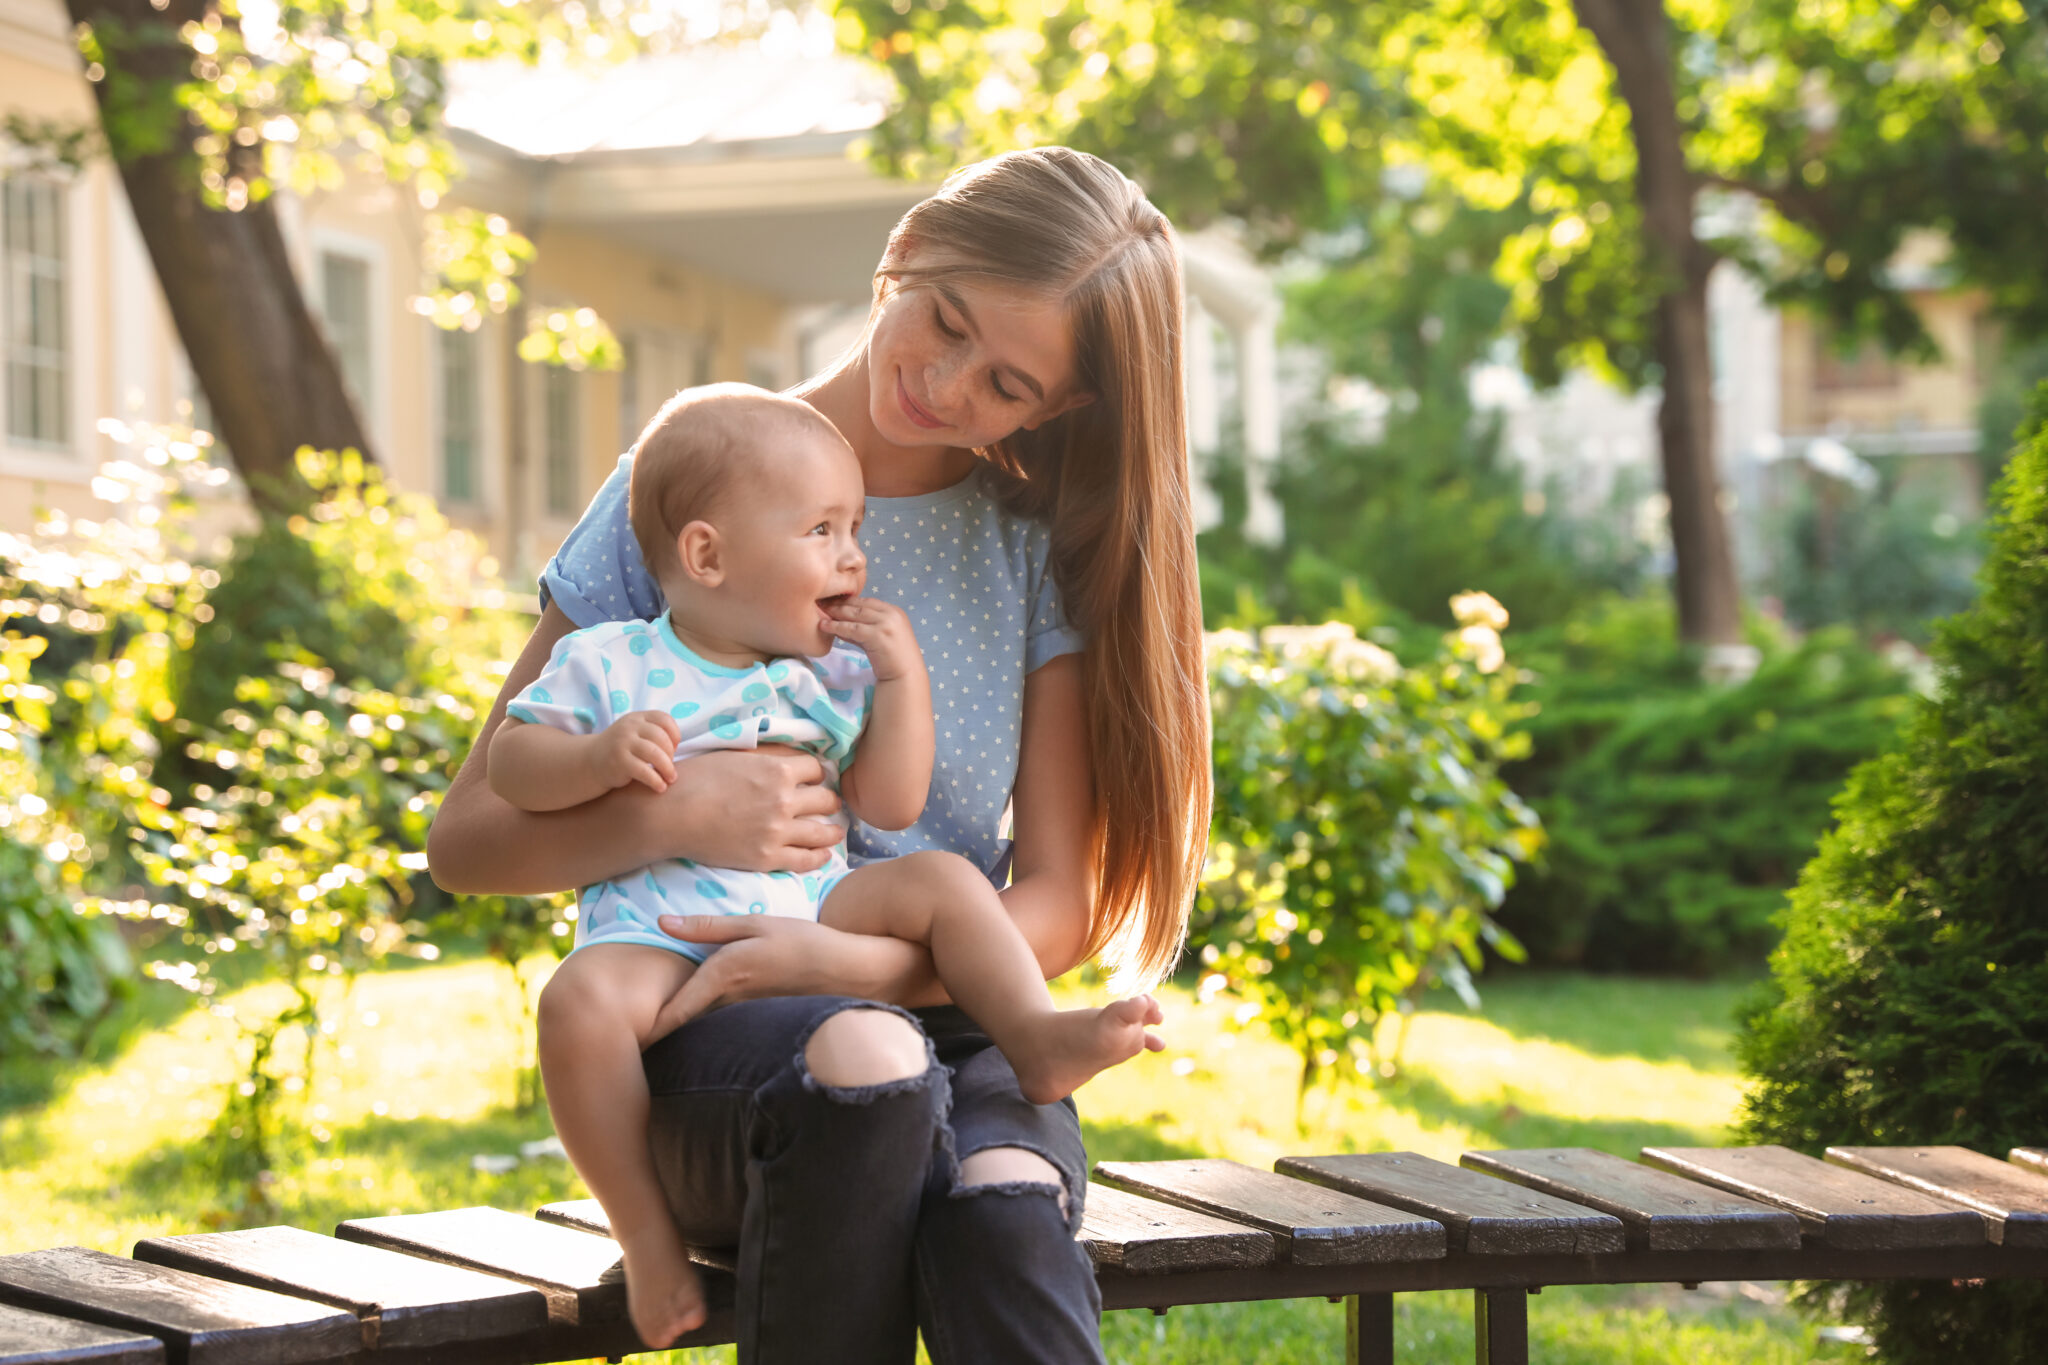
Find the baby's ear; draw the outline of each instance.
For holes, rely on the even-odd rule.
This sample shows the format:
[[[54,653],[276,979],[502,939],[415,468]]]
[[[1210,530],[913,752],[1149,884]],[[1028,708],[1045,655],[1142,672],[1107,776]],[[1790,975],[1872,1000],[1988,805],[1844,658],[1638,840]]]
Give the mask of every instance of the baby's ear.
[[[722,541],[716,528],[706,521],[696,520],[687,524],[677,535],[676,547],[679,562],[684,574],[694,582],[704,587],[717,587],[724,578],[722,559]]]

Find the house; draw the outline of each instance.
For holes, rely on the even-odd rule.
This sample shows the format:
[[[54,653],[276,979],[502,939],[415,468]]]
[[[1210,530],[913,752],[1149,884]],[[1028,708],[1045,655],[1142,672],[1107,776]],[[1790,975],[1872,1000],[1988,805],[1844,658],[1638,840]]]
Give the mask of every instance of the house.
[[[453,521],[482,535],[515,581],[530,580],[657,406],[679,387],[730,378],[778,389],[813,371],[857,338],[888,227],[931,187],[884,178],[855,156],[857,139],[880,118],[889,89],[879,73],[833,51],[830,26],[789,22],[749,46],[706,46],[614,65],[533,69],[496,63],[458,71],[446,116],[465,173],[450,201],[500,214],[537,246],[519,307],[470,331],[442,331],[410,306],[423,287],[426,210],[408,187],[354,178],[338,191],[281,196],[280,216],[306,296],[324,323],[381,464],[400,487],[432,493]],[[23,529],[40,505],[91,515],[90,476],[112,449],[96,428],[102,417],[166,418],[202,407],[113,168],[101,162],[71,176],[31,167],[18,151],[5,163],[6,387],[0,393],[0,527]],[[1220,243],[1189,243],[1195,428],[1213,448],[1219,419],[1210,374],[1233,356],[1255,465],[1278,451],[1279,415],[1269,375],[1278,308],[1264,275]],[[73,122],[92,119],[94,107],[58,0],[0,0],[0,111]],[[530,310],[592,308],[621,339],[625,364],[610,373],[527,364],[513,354]],[[1220,326],[1237,344],[1209,345]]]

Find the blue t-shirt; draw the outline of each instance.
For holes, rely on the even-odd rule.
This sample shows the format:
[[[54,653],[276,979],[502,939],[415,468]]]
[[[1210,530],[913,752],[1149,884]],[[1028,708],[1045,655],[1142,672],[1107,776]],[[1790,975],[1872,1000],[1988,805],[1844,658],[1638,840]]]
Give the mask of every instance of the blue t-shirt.
[[[902,607],[916,632],[931,678],[937,744],[931,792],[919,821],[901,832],[880,831],[855,820],[847,844],[853,863],[931,848],[956,852],[976,863],[1000,886],[1007,881],[1009,841],[1005,818],[1018,764],[1024,676],[1057,656],[1080,651],[1083,639],[1068,623],[1048,565],[1049,527],[1004,511],[989,491],[980,466],[957,484],[912,498],[868,498],[860,542],[868,560],[867,593]],[[554,602],[580,629],[606,620],[653,619],[666,611],[666,601],[642,560],[627,517],[630,454],[624,456],[540,577],[541,602]]]

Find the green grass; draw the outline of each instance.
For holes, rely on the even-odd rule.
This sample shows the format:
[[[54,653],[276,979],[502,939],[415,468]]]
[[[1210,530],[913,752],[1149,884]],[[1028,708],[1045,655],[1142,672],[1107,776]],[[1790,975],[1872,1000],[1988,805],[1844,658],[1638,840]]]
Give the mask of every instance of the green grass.
[[[9,1063],[0,1084],[0,1253],[71,1243],[124,1253],[141,1237],[276,1222],[326,1230],[348,1217],[483,1204],[518,1210],[585,1193],[565,1163],[542,1157],[501,1175],[474,1170],[472,1156],[512,1154],[551,1131],[544,1112],[513,1109],[514,1076],[527,1048],[508,974],[490,962],[472,961],[370,975],[329,1002],[333,1031],[316,1050],[313,1083],[293,1100],[306,1130],[257,1185],[223,1186],[203,1142],[238,1067],[238,1026],[216,1009],[196,1009],[169,987],[152,986],[123,1010],[98,1058],[66,1068]],[[1225,1005],[1166,989],[1168,1050],[1101,1077],[1079,1095],[1092,1156],[1100,1160],[1219,1154],[1264,1167],[1286,1152],[1408,1149],[1452,1161],[1467,1148],[1587,1145],[1630,1155],[1641,1145],[1721,1143],[1740,1096],[1728,1051],[1729,1015],[1747,985],[1517,974],[1488,981],[1483,1016],[1437,1001],[1412,1021],[1402,1075],[1375,1087],[1314,1094],[1296,1130],[1293,1056],[1264,1035],[1234,1032]],[[1604,1365],[1746,1365],[1860,1359],[1854,1348],[1821,1345],[1789,1311],[1714,1292],[1650,1288],[1554,1288],[1531,1300],[1532,1351],[1539,1360]],[[1340,1358],[1342,1308],[1311,1301],[1110,1314],[1103,1329],[1110,1360],[1161,1365],[1224,1361],[1319,1362]],[[1404,1363],[1470,1360],[1470,1296],[1446,1293],[1399,1296],[1397,1334]],[[277,992],[262,986],[225,1002],[247,1014]],[[730,1351],[673,1353],[672,1363],[730,1361]]]

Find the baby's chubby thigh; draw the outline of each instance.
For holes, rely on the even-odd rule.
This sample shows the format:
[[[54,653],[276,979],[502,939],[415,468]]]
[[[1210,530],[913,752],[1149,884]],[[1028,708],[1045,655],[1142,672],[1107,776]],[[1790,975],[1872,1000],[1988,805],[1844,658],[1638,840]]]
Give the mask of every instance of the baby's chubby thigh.
[[[579,948],[560,964],[543,989],[539,1000],[537,1023],[543,1058],[559,1050],[574,1050],[582,1041],[628,1033],[642,1049],[655,1041],[654,1026],[663,1005],[689,980],[697,965],[682,954],[638,943],[592,943]]]
[[[986,875],[970,860],[948,851],[927,850],[869,863],[853,870],[834,887],[820,908],[820,921],[829,927],[848,932],[894,937],[928,945],[934,923],[940,916],[1003,914],[1000,899]]]

